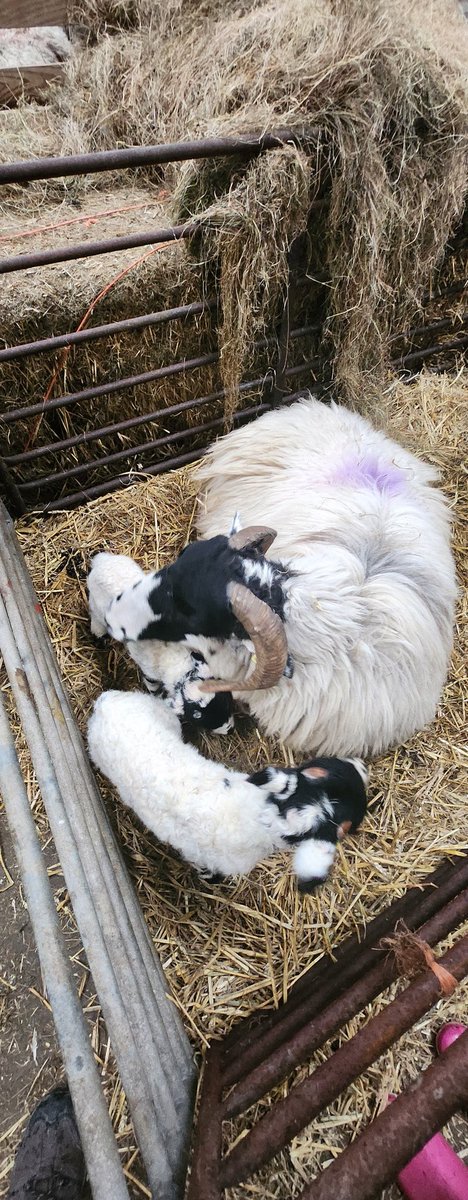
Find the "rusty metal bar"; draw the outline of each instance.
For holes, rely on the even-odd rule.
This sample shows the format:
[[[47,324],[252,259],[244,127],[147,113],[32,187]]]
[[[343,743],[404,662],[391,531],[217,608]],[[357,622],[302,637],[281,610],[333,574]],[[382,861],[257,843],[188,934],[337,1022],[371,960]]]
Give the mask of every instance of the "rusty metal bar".
[[[299,1200],[373,1200],[380,1192],[457,1110],[466,1107],[468,1100],[468,1032],[464,1034],[410,1084],[409,1088],[382,1112],[344,1152],[301,1193]]]
[[[147,327],[202,314],[217,307],[217,299],[194,303],[122,320],[31,342],[0,349],[0,362],[13,361],[26,357],[86,343],[123,332],[131,332]],[[392,336],[389,341],[409,340],[413,337],[431,333],[439,330],[456,328],[468,324],[468,314],[464,314],[460,319],[448,318],[402,331]],[[293,329],[289,333],[289,341],[319,332],[323,326],[318,322]]]
[[[434,972],[427,970],[342,1046],[307,1079],[294,1087],[287,1097],[277,1103],[234,1148],[224,1161],[221,1171],[222,1187],[231,1187],[255,1172],[272,1158],[348,1086],[440,999],[440,984]],[[468,973],[468,935],[438,960],[458,981]]]
[[[93,327],[47,338],[31,343],[23,343],[12,347],[8,347],[0,350],[0,362],[11,361],[26,357],[92,341],[121,332],[133,331],[187,317],[199,315],[216,307],[217,300],[210,300],[203,302],[195,302],[182,306]]]
[[[456,330],[468,324],[468,313],[465,313],[458,318],[451,317],[447,318],[439,319],[425,325],[424,324],[400,331],[389,338],[389,343],[393,343],[401,340],[410,341],[413,337],[421,336],[440,331]]]
[[[48,475],[44,475],[20,484],[21,494],[39,489],[66,479],[78,477],[89,472],[125,459],[137,457],[146,451],[155,450],[172,443],[182,441],[197,434],[207,432],[224,426],[226,419],[222,416],[204,423],[175,432],[158,439],[148,441],[132,447],[128,447],[97,459],[82,463],[75,466]],[[240,411],[233,416],[235,422],[256,414],[260,408],[256,405]]]
[[[444,861],[435,872],[424,881],[423,889],[412,888],[375,918],[369,925],[361,943],[353,934],[337,950],[334,962],[325,956],[304,974],[292,990],[288,999],[280,1008],[260,1016],[260,1023],[254,1026],[249,1018],[239,1024],[226,1041],[224,1059],[225,1072],[224,1085],[235,1082],[252,1069],[306,1021],[310,1021],[365,973],[385,958],[385,951],[377,949],[379,941],[393,930],[397,921],[404,920],[411,930],[418,929],[468,886],[468,855],[464,855],[459,862],[452,863]]]
[[[66,510],[80,504],[130,485],[135,482],[138,473],[127,472],[102,484],[86,488],[78,492],[68,494],[44,504],[40,511],[46,516],[49,512]],[[188,464],[195,461],[203,456],[204,448],[197,448],[196,450],[170,458],[154,466],[145,467],[141,475],[146,476],[155,476]],[[259,415],[272,409],[270,404],[261,404],[254,411]],[[299,391],[288,396],[287,404],[300,397],[303,393]]]
[[[86,432],[80,433],[64,439],[17,454],[4,456],[4,461],[9,467],[30,461],[34,461],[48,454],[53,453],[101,439],[106,436],[119,433],[124,431],[158,419],[194,409],[206,403],[215,401],[224,397],[226,391],[222,389],[204,397],[196,398],[171,406],[134,417]],[[263,377],[251,382],[241,383],[238,389],[240,393],[255,386],[261,387],[264,382]],[[42,411],[46,417],[49,404],[43,406]],[[296,336],[302,336],[302,331],[297,331]],[[264,339],[265,343],[275,339]]]
[[[277,148],[286,142],[298,145],[314,139],[316,132],[312,126],[299,129],[282,128],[276,131],[254,135],[212,138],[148,146],[135,146],[124,149],[95,152],[79,155],[39,158],[0,165],[0,185],[26,182],[128,168],[159,165],[193,159],[238,155],[253,156],[269,149]]]
[[[0,275],[52,264],[70,261],[133,248],[156,244],[172,243],[192,236],[197,231],[197,224],[191,223],[143,233],[138,233],[121,237],[86,242],[28,254],[13,256],[0,260]]]
[[[84,488],[78,492],[67,494],[55,500],[44,502],[40,510],[41,514],[45,516],[55,511],[63,511],[85,503],[100,496],[105,495],[135,483],[140,476],[155,476],[188,464],[194,462],[202,456],[203,450],[199,448],[194,451],[168,459],[154,467],[146,467],[143,472],[126,472],[101,484]]]
[[[220,1068],[221,1042],[214,1042],[206,1053],[201,1106],[195,1133],[192,1167],[187,1195],[187,1200],[193,1200],[199,1196],[206,1200],[220,1200],[220,1174],[222,1147],[222,1124]]]
[[[267,1057],[263,1058],[259,1065],[234,1086],[223,1105],[226,1118],[238,1115],[286,1078],[296,1066],[307,1060],[312,1053],[323,1045],[337,1030],[369,1004],[399,976],[394,956],[386,954],[385,958],[379,962],[319,1013],[312,1022],[305,1017],[300,1028]],[[435,945],[468,916],[468,889],[465,890],[418,930],[419,936],[431,945]],[[235,1064],[232,1064],[227,1081],[235,1074]]]
[[[24,408],[1,414],[0,419],[4,424],[10,424],[40,414],[44,415],[58,408],[68,408],[79,402],[99,397],[113,394],[121,390],[160,379],[167,378],[180,373],[216,363],[219,359],[219,353],[214,353],[195,358],[181,360],[168,366],[121,379],[51,399],[46,402],[42,401]]]
[[[392,365],[396,368],[402,368],[422,362],[429,357],[442,353],[464,349],[468,344],[468,334],[460,338],[434,345],[412,352],[391,360]]]

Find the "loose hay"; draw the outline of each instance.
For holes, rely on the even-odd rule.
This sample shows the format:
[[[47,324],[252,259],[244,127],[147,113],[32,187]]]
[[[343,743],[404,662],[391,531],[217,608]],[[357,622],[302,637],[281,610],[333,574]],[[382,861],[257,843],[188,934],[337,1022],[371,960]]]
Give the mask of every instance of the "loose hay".
[[[306,969],[436,867],[446,853],[463,853],[467,844],[466,656],[468,608],[466,592],[460,599],[452,668],[436,721],[428,729],[372,764],[370,811],[361,832],[344,844],[330,882],[313,898],[298,897],[287,856],[277,855],[246,878],[211,889],[199,883],[194,872],[152,837],[101,782],[102,791],[120,839],[156,947],[195,1046],[203,1048],[210,1037],[220,1037],[240,1018],[260,1006],[276,1005]],[[132,488],[46,522],[29,518],[16,526],[44,610],[63,676],[83,731],[94,698],[106,687],[135,687],[137,674],[117,646],[97,651],[90,638],[83,570],[91,553],[104,548],[134,555],[145,569],[168,563],[193,534],[197,501],[192,469],[135,484]],[[351,1087],[262,1174],[229,1194],[237,1200],[258,1196],[287,1200],[379,1110],[387,1091],[398,1091],[432,1058],[431,1032],[445,1019],[467,1019],[468,991],[463,985],[420,1022]],[[377,420],[389,433],[438,466],[456,518],[454,541],[461,581],[467,568],[466,415],[468,403],[468,379],[425,375],[409,387],[396,382],[382,399]],[[203,737],[203,751],[242,769],[292,761],[286,748],[263,737],[245,717],[234,734],[222,739]],[[304,1078],[340,1041],[345,1040],[397,990],[398,984],[351,1023],[293,1077]],[[450,1127],[455,1146],[463,1146],[463,1121],[456,1117]],[[242,1118],[225,1131],[229,1145],[247,1125]],[[386,1189],[385,1200],[397,1200],[397,1190]],[[272,1096],[284,1095],[287,1085],[282,1085]],[[252,1110],[260,1114],[268,1101]]]

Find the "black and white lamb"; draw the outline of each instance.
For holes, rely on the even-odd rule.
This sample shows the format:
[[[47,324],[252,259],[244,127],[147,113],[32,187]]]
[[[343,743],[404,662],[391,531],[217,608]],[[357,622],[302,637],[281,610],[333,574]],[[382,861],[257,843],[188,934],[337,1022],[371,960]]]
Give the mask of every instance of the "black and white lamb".
[[[142,693],[107,691],[97,699],[88,727],[88,743],[91,760],[116,788],[121,799],[161,841],[172,846],[201,873],[217,882],[220,877],[248,873],[260,862],[276,851],[291,849],[300,891],[310,892],[327,878],[335,857],[337,843],[348,830],[356,830],[365,815],[367,771],[359,760],[315,759],[295,769],[268,767],[249,776],[202,757],[192,745],[184,744],[178,717],[159,699]]]
[[[166,698],[178,716],[188,721],[196,722],[200,727],[221,734],[227,733],[234,725],[232,696],[228,693],[213,696],[200,691],[200,682],[210,677],[212,673],[203,654],[199,650],[184,643],[169,642],[125,640],[125,648],[138,667],[148,690]],[[93,557],[87,581],[92,634],[98,638],[105,636],[108,630],[105,614],[112,600],[126,589],[132,590],[136,584],[147,578],[141,567],[128,556],[102,552]]]

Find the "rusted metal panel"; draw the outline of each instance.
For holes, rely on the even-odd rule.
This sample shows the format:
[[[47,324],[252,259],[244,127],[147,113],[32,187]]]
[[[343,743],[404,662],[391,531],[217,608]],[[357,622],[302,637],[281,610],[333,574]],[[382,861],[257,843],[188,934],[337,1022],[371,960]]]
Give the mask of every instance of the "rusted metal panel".
[[[398,969],[393,954],[386,954],[384,960],[380,961],[312,1020],[308,1020],[306,1011],[296,1032],[289,1036],[253,1070],[232,1089],[225,1103],[225,1116],[230,1117],[243,1111],[288,1076],[294,1068],[307,1060],[311,1054],[374,999],[398,977]],[[468,889],[466,889],[427,923],[418,930],[418,936],[431,945],[435,945],[468,916]]]
[[[325,957],[305,974],[294,988],[285,1004],[268,1014],[241,1022],[226,1041],[223,1059],[224,1069],[223,1081],[225,1086],[238,1080],[260,1062],[289,1036],[321,1012],[330,1002],[340,996],[369,970],[385,959],[385,951],[377,949],[379,941],[391,932],[399,920],[404,920],[410,930],[418,929],[468,886],[468,854],[453,863],[445,862],[418,888],[413,888],[372,921],[360,941],[353,935],[337,950],[335,963]]]
[[[78,435],[63,439],[58,432],[56,441],[4,454],[4,487],[15,514],[25,508],[24,496],[34,498],[35,507],[45,503],[44,511],[51,511],[58,499],[67,507],[127,484],[134,476],[129,469],[100,483],[99,472],[105,474],[110,464],[135,460],[141,455],[166,453],[172,445],[176,453],[148,465],[154,475],[194,460],[206,448],[211,434],[222,427],[221,406],[225,393],[221,388],[209,397],[220,402],[220,410],[210,420],[180,431],[164,430],[164,435],[126,449],[116,448],[88,462],[81,461],[71,468],[65,461],[63,469],[30,479],[17,469],[51,454],[86,445],[160,419],[161,410],[88,429]],[[286,129],[244,137],[204,139],[194,142],[186,142],[0,165],[0,184],[92,172],[162,164],[166,162],[224,155],[252,156],[289,141],[314,141],[313,128],[292,133]],[[290,330],[289,293],[294,289],[301,260],[300,238],[290,248],[288,293],[276,336],[258,339],[257,348],[276,342],[276,350],[262,379],[241,384],[240,392],[258,386],[260,405],[242,409],[236,420],[259,416],[265,405],[288,402],[301,392],[286,393],[299,375],[321,396],[327,391],[327,381],[316,383],[318,357],[291,367],[286,366],[292,342],[321,332],[321,321]],[[158,243],[169,243],[178,238],[189,238],[198,228],[197,222],[122,237],[84,242],[12,257],[0,261],[0,271],[6,273]],[[180,372],[195,370],[218,362],[218,354],[204,354],[136,375],[105,383],[8,411],[2,419],[7,426],[101,397],[112,396],[121,390],[163,380]],[[105,336],[138,329],[198,314],[217,307],[217,298],[83,330],[79,330],[0,351],[0,363],[26,358],[28,354],[43,353],[86,343]],[[468,318],[446,319],[403,332],[398,338],[408,349],[393,360],[393,365],[406,373],[440,351],[461,351],[468,342],[468,336],[460,336]],[[445,343],[419,347],[411,341],[423,332],[446,334],[451,328],[457,336]],[[62,494],[67,480],[87,476],[91,470],[97,474],[97,482],[89,489]],[[208,398],[196,397],[168,409],[166,416],[201,408]],[[198,449],[183,454],[183,441],[197,434]],[[466,281],[456,280],[445,292],[461,292]],[[323,206],[325,199],[320,194],[311,207]]]
[[[91,460],[69,468],[33,479],[20,485],[21,495],[64,480],[78,478],[103,466],[111,465],[124,460],[132,459],[147,452],[157,450],[176,442],[183,441],[187,438],[192,438],[197,434],[208,432],[224,428],[225,420],[224,416],[162,436],[134,447],[128,447],[102,457],[96,460]],[[268,410],[271,406],[258,404],[236,412],[233,418],[235,424]]]
[[[298,1200],[373,1200],[422,1147],[448,1120],[459,1109],[468,1105],[468,1031],[454,1043],[400,1096],[312,1183],[301,1194]]]
[[[364,1071],[426,1012],[440,999],[439,981],[431,970],[423,973],[393,1001],[373,1018],[302,1083],[293,1088],[289,1095],[275,1105],[234,1148],[223,1162],[221,1175],[222,1187],[229,1187],[243,1180],[268,1162],[282,1149],[359,1075]],[[468,973],[468,936],[462,939],[438,962],[459,981]]]
[[[191,359],[185,359],[162,368],[117,380],[99,386],[83,389],[79,392],[66,394],[49,400],[46,404],[42,401],[36,404],[13,410],[2,415],[2,421],[6,424],[11,424],[19,420],[25,420],[31,416],[48,413],[58,408],[69,408],[79,402],[103,396],[111,395],[116,392],[142,384],[166,378],[182,372],[213,364],[218,361],[219,355],[215,353]]]

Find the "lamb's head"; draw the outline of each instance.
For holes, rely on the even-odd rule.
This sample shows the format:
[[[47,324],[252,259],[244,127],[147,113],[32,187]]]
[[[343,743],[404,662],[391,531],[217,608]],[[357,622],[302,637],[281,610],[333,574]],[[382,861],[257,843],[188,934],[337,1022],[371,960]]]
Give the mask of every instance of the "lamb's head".
[[[298,878],[299,889],[303,892],[311,892],[327,878],[334,861],[337,843],[349,832],[357,829],[364,817],[367,809],[366,787],[369,775],[361,760],[320,757],[309,761],[297,768],[276,768],[270,766],[250,776],[249,781],[262,788],[268,801],[276,806],[286,829],[281,835],[285,845],[294,848],[294,868]]]
[[[201,692],[200,683],[209,676],[209,668],[202,653],[194,649],[185,652],[184,670],[175,685],[173,696],[170,700],[172,706],[177,715],[190,722],[197,723],[200,728],[219,734],[228,734],[234,727],[233,702],[232,693],[221,693],[217,695],[211,695]],[[183,649],[180,644],[173,647],[173,654]]]
[[[273,686],[284,672],[287,662],[287,645],[282,619],[281,568],[268,562],[263,556],[274,540],[275,531],[264,527],[250,527],[230,534],[188,544],[174,563],[158,572],[148,575],[115,597],[106,613],[107,631],[118,641],[145,640],[180,641],[190,634],[226,639],[233,635],[250,638],[254,644],[256,659],[254,670],[242,687],[245,691]],[[233,691],[233,681],[213,680],[204,682],[203,690],[209,692]]]

